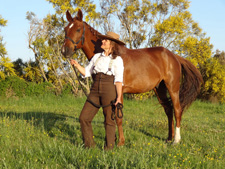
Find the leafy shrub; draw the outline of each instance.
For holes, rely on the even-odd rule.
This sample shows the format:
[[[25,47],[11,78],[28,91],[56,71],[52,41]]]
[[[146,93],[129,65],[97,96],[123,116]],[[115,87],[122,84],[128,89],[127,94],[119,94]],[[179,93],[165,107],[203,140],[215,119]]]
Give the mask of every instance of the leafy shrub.
[[[211,58],[201,67],[201,71],[204,81],[204,86],[202,87],[201,94],[201,98],[203,98],[205,100],[211,100],[212,98],[215,100],[217,100],[222,103],[225,103],[225,89],[224,91],[225,85],[225,75],[224,77],[225,71],[225,67],[215,58]]]
[[[27,86],[27,84],[25,80],[20,78],[17,76],[7,76],[5,80],[1,80],[0,83],[0,94],[3,96],[13,95],[15,96],[22,97],[24,94],[24,92]],[[8,93],[9,91],[14,94],[10,94]]]
[[[15,96],[19,97],[28,96],[37,96],[47,94],[54,93],[54,89],[51,83],[45,82],[38,84],[34,82],[27,82],[23,79],[22,79],[17,76],[7,76],[5,80],[1,80],[0,83],[0,95],[3,96],[8,97]]]
[[[45,82],[38,84],[34,82],[29,82],[27,87],[25,91],[25,95],[28,96],[37,96],[41,95],[54,93],[54,89],[51,83]]]
[[[145,100],[150,98],[155,95],[154,91],[152,89],[151,91],[143,93],[137,94],[127,94],[126,93],[125,98],[130,99],[141,100]]]
[[[61,95],[68,95],[73,93],[72,90],[72,85],[68,84],[64,85],[62,92],[61,90]]]

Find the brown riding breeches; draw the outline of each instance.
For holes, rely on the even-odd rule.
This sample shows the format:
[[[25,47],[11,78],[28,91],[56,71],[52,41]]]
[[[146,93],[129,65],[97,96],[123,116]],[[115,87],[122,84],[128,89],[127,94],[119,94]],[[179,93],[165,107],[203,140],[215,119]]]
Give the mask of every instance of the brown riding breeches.
[[[114,84],[114,76],[112,76],[106,75],[102,73],[98,73],[92,76],[94,81],[89,95],[88,98],[90,100],[95,104],[104,106],[105,105],[109,105],[112,100],[113,102],[116,98],[116,88]],[[91,147],[95,146],[95,143],[93,137],[93,132],[91,123],[94,117],[97,113],[99,109],[99,108],[95,106],[91,103],[88,101],[86,101],[79,118],[80,122],[83,139],[85,147]],[[106,137],[105,135],[106,143],[105,148],[107,149],[111,149],[114,147],[115,141],[115,136],[116,126],[115,121],[111,118],[112,112],[112,107],[110,106],[106,106],[108,107],[103,107],[103,113],[105,118],[104,125],[105,125]]]

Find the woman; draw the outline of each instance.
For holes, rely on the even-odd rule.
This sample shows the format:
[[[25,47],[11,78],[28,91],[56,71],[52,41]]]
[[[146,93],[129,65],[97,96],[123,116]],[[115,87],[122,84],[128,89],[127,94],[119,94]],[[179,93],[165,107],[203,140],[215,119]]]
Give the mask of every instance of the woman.
[[[103,105],[103,113],[105,118],[104,125],[105,123],[106,139],[105,149],[113,149],[115,142],[115,138],[116,126],[115,121],[111,118],[112,112],[112,106],[109,104],[113,101],[115,101],[115,105],[122,102],[122,92],[123,74],[124,68],[122,59],[119,55],[118,49],[118,45],[126,45],[121,41],[119,39],[119,35],[113,32],[109,32],[105,35],[98,35],[102,39],[102,43],[101,48],[105,51],[101,53],[95,54],[89,63],[85,68],[80,65],[77,61],[71,59],[71,64],[76,67],[81,74],[85,77],[89,77],[92,76],[93,80],[93,84],[89,95],[82,110],[79,118],[80,122],[83,139],[85,147],[94,147],[95,143],[93,139],[93,134],[92,127],[91,123],[94,117],[97,113],[100,108],[94,105]],[[104,105],[110,105],[105,107]]]

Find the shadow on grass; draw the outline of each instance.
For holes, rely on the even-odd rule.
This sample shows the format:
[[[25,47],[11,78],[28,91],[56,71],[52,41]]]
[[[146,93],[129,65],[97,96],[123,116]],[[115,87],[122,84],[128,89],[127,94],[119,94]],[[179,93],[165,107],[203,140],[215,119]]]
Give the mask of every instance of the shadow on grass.
[[[27,112],[23,113],[11,112],[1,112],[0,110],[0,118],[8,118],[12,120],[18,120],[16,119],[25,120],[33,126],[39,129],[40,130],[44,130],[50,137],[54,137],[66,140],[69,140],[72,144],[77,145],[79,140],[83,139],[82,138],[80,131],[80,127],[79,118],[73,116],[69,116],[64,114],[58,114],[51,112]],[[99,127],[101,126],[103,122],[97,120],[93,120],[93,125]],[[104,136],[99,138],[104,139]]]
[[[71,143],[75,144],[74,136],[76,136],[77,135],[76,130],[79,123],[79,119],[72,116],[70,116],[62,114],[58,114],[50,112],[27,112],[23,113],[7,112],[0,112],[0,117],[3,118],[8,118],[14,120],[20,119],[21,120],[25,120],[32,125],[41,130],[43,130],[47,132],[50,137],[59,137],[64,139],[67,140],[69,139]],[[67,123],[68,119],[73,119],[73,124],[71,125]],[[59,135],[56,136],[55,132],[61,133],[63,134]],[[77,122],[77,126],[76,124]]]
[[[152,133],[150,132],[152,131],[148,131],[145,129],[137,127],[134,125],[135,126],[130,126],[130,130],[131,129],[136,132],[138,132],[148,137],[157,139],[158,140],[164,141],[166,142],[167,140],[166,135],[164,135],[160,136]],[[155,130],[157,130],[161,127],[160,126],[156,127],[155,125],[151,124],[148,125],[149,129],[150,130],[150,128]],[[167,129],[166,129],[167,131],[169,130]]]
[[[155,135],[154,135],[144,130],[140,129],[139,128],[139,132],[140,132],[149,137],[159,139],[157,140],[165,141],[166,143],[167,139],[165,139],[165,136],[161,136],[163,137]]]

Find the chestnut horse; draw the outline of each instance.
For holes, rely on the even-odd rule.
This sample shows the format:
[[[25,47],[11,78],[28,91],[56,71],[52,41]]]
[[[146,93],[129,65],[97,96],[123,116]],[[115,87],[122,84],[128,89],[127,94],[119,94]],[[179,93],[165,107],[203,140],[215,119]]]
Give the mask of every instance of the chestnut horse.
[[[174,137],[174,144],[179,143],[181,139],[180,132],[181,120],[182,112],[195,100],[200,89],[201,83],[203,83],[201,74],[193,64],[187,60],[175,54],[163,47],[156,47],[140,49],[128,49],[123,45],[119,45],[119,50],[124,63],[124,80],[123,93],[134,93],[134,94],[147,92],[153,89],[155,92],[160,103],[163,107],[168,118],[168,141],[171,141]],[[97,53],[102,52],[101,45],[101,40],[97,37],[100,33],[95,30],[89,25],[83,21],[83,15],[81,10],[79,10],[76,17],[72,18],[71,14],[67,10],[66,17],[69,22],[65,29],[65,39],[62,48],[62,54],[67,58],[71,57],[77,49],[82,49],[89,61],[90,61],[94,54]],[[125,141],[122,125],[122,119],[117,117],[116,122],[118,127],[119,139],[118,145],[123,145]],[[173,113],[175,115],[176,125],[176,133],[174,129]],[[167,92],[170,96],[169,99]]]

